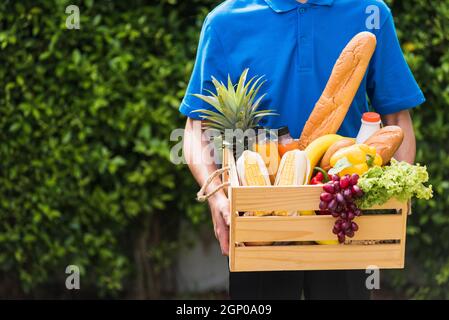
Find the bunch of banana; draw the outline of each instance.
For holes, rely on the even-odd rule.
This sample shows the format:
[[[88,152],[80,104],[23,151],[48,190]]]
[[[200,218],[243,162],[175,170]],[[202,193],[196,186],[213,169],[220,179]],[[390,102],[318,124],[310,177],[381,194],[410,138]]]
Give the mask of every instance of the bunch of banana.
[[[310,171],[307,177],[312,178],[312,172],[317,165],[320,160],[332,144],[345,138],[341,136],[336,134],[329,134],[320,137],[311,142],[306,148],[305,151],[310,162]]]

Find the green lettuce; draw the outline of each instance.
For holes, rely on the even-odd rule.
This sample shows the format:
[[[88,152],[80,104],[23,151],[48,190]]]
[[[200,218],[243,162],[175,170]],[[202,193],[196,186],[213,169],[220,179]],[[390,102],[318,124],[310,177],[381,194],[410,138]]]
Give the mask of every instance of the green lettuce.
[[[378,167],[374,167],[370,169],[360,177],[358,184],[365,194],[357,203],[360,208],[369,208],[375,205],[382,205],[392,198],[396,198],[401,201],[406,201],[414,197],[421,199],[429,199],[433,196],[432,185],[426,186],[425,183],[429,181],[429,176],[425,166],[413,165],[392,159],[390,166]]]

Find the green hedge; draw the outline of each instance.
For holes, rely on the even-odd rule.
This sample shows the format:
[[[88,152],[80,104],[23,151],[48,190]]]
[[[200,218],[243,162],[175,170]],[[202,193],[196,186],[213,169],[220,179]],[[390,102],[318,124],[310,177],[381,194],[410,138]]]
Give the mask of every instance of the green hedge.
[[[201,23],[206,13],[219,2],[210,0],[116,1],[41,1],[3,1],[0,5],[0,82],[3,86],[0,99],[0,296],[68,296],[64,287],[65,267],[70,264],[79,265],[83,271],[81,278],[82,296],[124,296],[155,297],[160,291],[159,275],[185,240],[176,238],[180,221],[187,220],[194,224],[208,223],[205,207],[196,205],[193,200],[196,185],[185,167],[169,163],[170,133],[173,128],[182,127],[184,121],[177,110],[191,72]],[[395,16],[400,39],[411,67],[427,98],[427,103],[413,113],[418,142],[418,161],[427,164],[435,187],[435,197],[432,201],[415,203],[409,227],[407,266],[405,271],[387,272],[384,283],[406,297],[425,298],[449,298],[449,216],[445,213],[449,205],[449,171],[449,116],[445,107],[449,102],[449,5],[447,1],[438,1],[431,6],[424,0],[389,1]],[[65,9],[68,4],[78,4],[81,12],[81,30],[67,30]]]
[[[389,1],[394,15],[399,37],[410,66],[427,99],[426,103],[412,112],[417,140],[417,162],[427,164],[435,191],[434,199],[430,201],[421,201],[414,203],[413,214],[410,218],[408,230],[406,270],[388,273],[387,284],[406,297],[421,298],[442,298],[449,299],[449,233],[449,199],[447,195],[449,188],[449,119],[447,108],[449,101],[449,1],[430,2],[423,0]]]
[[[3,288],[20,284],[19,294],[41,296],[56,288],[56,295],[65,293],[64,281],[66,265],[75,264],[82,268],[81,285],[83,294],[122,295],[125,285],[145,293],[142,297],[158,295],[160,270],[168,264],[179,245],[176,235],[179,222],[184,219],[198,221],[205,217],[205,207],[196,205],[192,200],[197,187],[184,166],[173,166],[169,161],[170,133],[173,128],[185,126],[177,110],[191,72],[199,29],[206,10],[207,1],[99,1],[48,1],[2,1],[0,5],[0,81],[3,91],[0,98],[0,269],[4,276]],[[66,18],[65,9],[69,4],[79,4],[81,15],[81,30],[67,30],[65,24]]]

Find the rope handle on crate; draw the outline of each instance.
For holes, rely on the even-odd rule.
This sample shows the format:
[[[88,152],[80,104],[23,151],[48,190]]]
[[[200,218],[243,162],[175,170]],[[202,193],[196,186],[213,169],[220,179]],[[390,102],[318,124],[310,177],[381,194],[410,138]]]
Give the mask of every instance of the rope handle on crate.
[[[223,183],[218,186],[212,191],[209,193],[205,194],[206,190],[215,178],[220,175],[227,171],[229,171],[230,167],[226,166],[213,172],[207,179],[206,181],[198,192],[197,195],[197,201],[200,202],[205,202],[208,198],[212,196],[220,190],[230,185],[230,183],[228,182]]]

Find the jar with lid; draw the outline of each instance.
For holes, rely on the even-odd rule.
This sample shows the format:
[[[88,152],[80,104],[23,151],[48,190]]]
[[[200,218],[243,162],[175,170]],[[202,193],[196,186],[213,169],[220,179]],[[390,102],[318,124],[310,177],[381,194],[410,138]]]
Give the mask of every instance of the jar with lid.
[[[280,157],[281,157],[287,152],[292,150],[299,149],[299,145],[298,141],[292,138],[290,134],[289,130],[287,126],[284,126],[278,129],[278,149]]]

